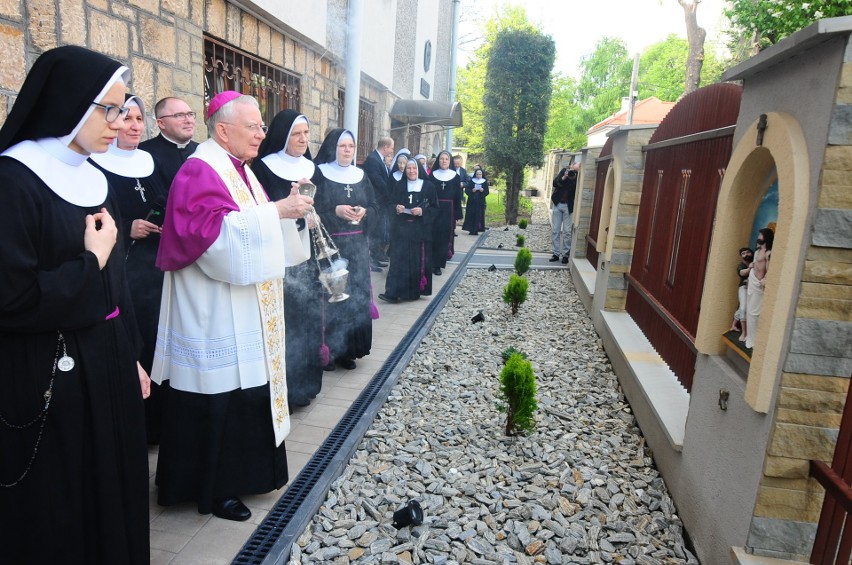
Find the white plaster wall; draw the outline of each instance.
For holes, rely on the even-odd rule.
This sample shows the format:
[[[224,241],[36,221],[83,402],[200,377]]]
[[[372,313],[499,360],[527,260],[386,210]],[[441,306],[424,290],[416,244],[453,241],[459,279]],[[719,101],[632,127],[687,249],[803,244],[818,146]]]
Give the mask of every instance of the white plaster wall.
[[[328,13],[326,1],[297,2],[293,0],[254,0],[244,3],[248,6],[254,5],[261,10],[269,14],[287,26],[320,45],[327,45],[326,26]],[[306,9],[307,5],[311,8]]]
[[[395,51],[395,37],[397,6],[397,0],[364,0],[364,10],[362,44],[362,72],[390,88],[393,80],[393,70]]]
[[[417,26],[415,36],[414,56],[411,62],[414,78],[410,95],[411,99],[425,99],[420,93],[421,78],[426,80],[430,85],[430,95],[427,99],[434,99],[435,85],[436,52],[439,48],[438,39],[439,4],[435,2],[418,2],[417,11]],[[432,57],[429,71],[424,71],[423,61],[424,47],[427,40],[432,42]]]

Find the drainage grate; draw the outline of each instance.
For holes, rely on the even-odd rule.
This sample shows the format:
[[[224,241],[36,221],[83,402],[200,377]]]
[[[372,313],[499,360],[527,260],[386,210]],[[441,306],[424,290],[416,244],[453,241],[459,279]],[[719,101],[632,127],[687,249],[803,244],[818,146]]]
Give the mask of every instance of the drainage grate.
[[[425,309],[368,384],[304,467],[232,561],[236,565],[260,565],[283,564],[288,561],[292,544],[310,523],[324,501],[333,481],[341,474],[405,367],[463,275],[464,271],[487,232],[483,232],[436,297]]]

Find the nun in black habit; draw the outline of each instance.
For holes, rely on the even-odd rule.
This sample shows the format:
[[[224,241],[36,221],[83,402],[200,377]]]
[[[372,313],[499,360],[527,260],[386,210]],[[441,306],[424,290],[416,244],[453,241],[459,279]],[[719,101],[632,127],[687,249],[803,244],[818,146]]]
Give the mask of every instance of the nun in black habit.
[[[332,359],[344,369],[355,369],[355,360],[370,353],[372,342],[372,319],[378,318],[378,311],[372,300],[368,236],[370,223],[378,218],[372,184],[364,171],[355,165],[355,138],[351,131],[336,127],[328,133],[315,159],[324,179],[323,191],[315,198],[315,208],[343,258],[348,260],[350,299],[330,304],[324,296],[324,334]]]
[[[155,170],[155,163],[150,153],[138,148],[142,136],[146,129],[144,104],[138,97],[128,93],[124,98],[128,113],[124,118],[129,127],[118,132],[118,137],[105,153],[95,153],[89,158],[106,176],[122,217],[119,233],[126,251],[125,264],[131,296],[142,341],[142,349],[139,361],[145,371],[150,374],[156,342],[164,272],[155,266],[168,187],[164,186],[160,177]],[[152,383],[151,394],[145,401],[146,431],[148,444],[159,444],[164,396],[169,388]]]
[[[432,224],[439,213],[437,194],[434,186],[431,182],[420,177],[421,167],[415,158],[409,158],[405,168],[405,175],[396,184],[391,195],[394,206],[393,214],[391,218],[391,259],[386,281],[385,292],[378,297],[389,303],[397,303],[403,300],[415,300],[422,296],[429,296],[432,292]]]
[[[286,267],[284,291],[285,317],[286,373],[289,403],[291,407],[306,406],[321,391],[323,368],[329,361],[328,347],[322,340],[322,287],[319,281],[319,271],[315,258],[313,236],[311,236],[311,259],[297,265]],[[260,146],[258,156],[252,164],[252,169],[271,200],[279,200],[290,195],[294,182],[300,185],[309,181],[317,186],[317,194],[322,191],[323,177],[312,161],[309,146],[309,122],[305,116],[294,110],[290,109],[278,113],[272,121],[266,137]],[[304,220],[281,220],[296,221],[300,229],[306,229]]]
[[[452,155],[447,151],[441,151],[436,158],[434,166],[429,175],[429,180],[434,184],[438,196],[439,212],[433,224],[433,253],[432,266],[435,275],[442,275],[441,269],[445,268],[447,261],[454,256],[454,247],[456,220],[460,213],[462,196],[461,180],[457,172],[452,167]]]
[[[149,564],[148,465],[142,400],[148,389],[148,377],[137,363],[140,341],[124,270],[124,249],[117,228],[119,208],[103,174],[86,160],[90,153],[104,152],[124,125],[124,96],[129,70],[103,55],[73,45],[45,51],[35,62],[0,133],[0,185],[5,203],[0,209],[0,326],[0,476],[0,563]]]

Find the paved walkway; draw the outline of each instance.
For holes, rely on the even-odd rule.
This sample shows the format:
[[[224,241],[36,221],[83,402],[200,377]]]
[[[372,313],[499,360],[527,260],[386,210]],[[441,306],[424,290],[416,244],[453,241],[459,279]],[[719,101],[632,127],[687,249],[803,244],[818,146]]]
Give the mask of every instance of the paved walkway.
[[[348,372],[340,368],[324,374],[322,391],[310,406],[295,409],[292,415],[293,428],[286,441],[291,481],[297,475],[390,354],[431,301],[424,298],[417,301],[393,305],[377,300],[380,316],[373,324],[373,347],[369,356],[357,362],[357,368]],[[170,507],[156,505],[156,490],[154,479],[157,461],[157,447],[149,450],[150,490],[151,563],[159,565],[229,564],[287,487],[264,495],[250,496],[242,498],[252,511],[252,519],[243,523],[227,521],[208,515],[198,514],[195,504],[183,504]],[[471,236],[459,229],[456,244],[457,255],[440,276],[433,277],[433,297],[437,296],[466,254],[477,241],[478,236]],[[517,250],[481,250],[468,266],[482,268],[494,264],[499,268],[511,268]],[[374,296],[384,291],[386,271],[382,273],[373,273]],[[536,267],[553,267],[547,260],[550,254],[536,254],[534,260]]]

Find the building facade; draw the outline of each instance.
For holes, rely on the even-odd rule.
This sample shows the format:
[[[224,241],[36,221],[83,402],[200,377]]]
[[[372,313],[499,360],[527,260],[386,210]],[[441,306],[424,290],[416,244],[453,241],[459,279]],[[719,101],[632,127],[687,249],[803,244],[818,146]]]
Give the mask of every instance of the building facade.
[[[313,124],[311,144],[317,149],[327,128],[343,126],[347,61],[346,42],[349,31],[349,1],[328,0],[306,3],[287,0],[0,0],[0,53],[5,63],[0,70],[0,121],[4,121],[28,69],[41,52],[60,45],[76,44],[107,54],[132,69],[130,91],[140,96],[149,109],[163,96],[180,96],[201,116],[211,96],[228,88],[258,97],[266,123],[281,109],[294,108],[305,114]],[[362,23],[351,28],[361,36],[358,161],[363,159],[382,135],[394,135],[398,146],[413,145],[421,152],[436,152],[446,129],[441,125],[422,125],[423,118],[394,114],[393,107],[398,100],[448,102],[452,0],[363,0]],[[195,135],[200,140],[206,139],[206,130],[200,120]]]

